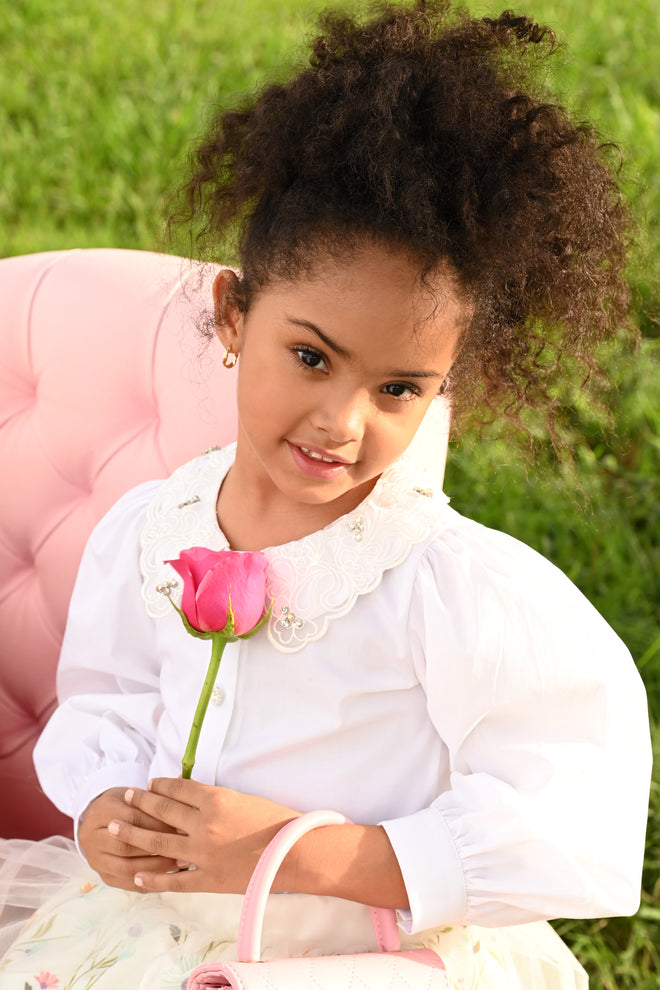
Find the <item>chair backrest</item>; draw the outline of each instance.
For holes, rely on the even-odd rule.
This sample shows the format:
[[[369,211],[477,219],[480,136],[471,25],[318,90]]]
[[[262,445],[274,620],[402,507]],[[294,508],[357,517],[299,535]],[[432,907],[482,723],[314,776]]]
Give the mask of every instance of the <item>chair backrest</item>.
[[[231,442],[236,436],[235,373],[222,369],[218,342],[206,348],[196,327],[212,305],[211,286],[216,269],[146,252],[95,249],[41,254],[0,260],[0,629],[0,835],[36,838],[56,833],[70,834],[71,824],[41,793],[32,764],[33,745],[56,704],[55,673],[71,591],[85,542],[95,524],[120,495],[141,481],[162,477],[209,446]],[[432,446],[437,476],[441,480],[447,443],[448,410],[442,402],[434,405],[412,447]]]
[[[70,833],[70,821],[59,814],[39,790],[32,764],[32,748],[55,703],[55,671],[71,590],[84,544],[93,526],[122,493],[144,480],[163,477],[208,446],[232,442],[236,434],[235,374],[222,368],[217,344],[206,351],[195,323],[210,305],[213,267],[200,268],[176,258],[142,252],[97,249],[17,257],[0,261],[0,691],[0,835],[37,838],[58,832]]]

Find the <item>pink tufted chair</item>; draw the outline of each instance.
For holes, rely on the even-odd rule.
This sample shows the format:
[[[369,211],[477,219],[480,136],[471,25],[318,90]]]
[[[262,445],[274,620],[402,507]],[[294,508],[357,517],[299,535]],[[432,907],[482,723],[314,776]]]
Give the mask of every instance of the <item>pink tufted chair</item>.
[[[204,356],[195,322],[210,304],[214,266],[201,268],[177,258],[143,252],[96,249],[48,253],[0,260],[0,700],[0,834],[6,837],[38,838],[52,834],[70,834],[71,825],[41,793],[32,765],[33,745],[55,705],[55,672],[71,590],[84,544],[93,526],[122,493],[144,480],[162,477],[210,445],[231,443],[236,434],[235,375],[222,368],[217,347]],[[438,477],[441,482],[447,441],[448,412],[443,403],[433,403],[436,408],[413,443],[413,448],[431,444],[436,452]]]
[[[235,374],[223,370],[216,348],[204,356],[194,317],[210,303],[213,269],[199,269],[177,258],[141,252],[102,249],[41,254],[0,260],[0,781],[0,834],[36,838],[56,833],[70,834],[70,824],[41,793],[32,766],[32,748],[55,703],[55,670],[70,594],[83,546],[94,524],[123,492],[144,480],[161,477],[208,446],[230,442],[235,436]]]

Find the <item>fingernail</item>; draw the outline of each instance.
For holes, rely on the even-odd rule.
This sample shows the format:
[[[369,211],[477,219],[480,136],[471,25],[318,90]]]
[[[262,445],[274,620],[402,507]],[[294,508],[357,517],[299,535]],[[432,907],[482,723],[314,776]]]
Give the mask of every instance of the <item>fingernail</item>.
[[[119,831],[119,823],[114,821],[109,823],[108,827],[108,831],[113,835],[118,835]]]
[[[134,884],[139,887],[143,887],[144,885],[144,881],[142,877],[138,875],[137,874],[134,878]]]
[[[135,794],[135,793],[134,789],[129,789],[125,792],[124,799],[126,803],[131,803]]]
[[[153,780],[153,779],[148,781],[147,789],[150,791],[152,790]]]
[[[186,861],[178,860],[176,862],[177,867],[182,870],[186,870],[190,867],[190,863]]]

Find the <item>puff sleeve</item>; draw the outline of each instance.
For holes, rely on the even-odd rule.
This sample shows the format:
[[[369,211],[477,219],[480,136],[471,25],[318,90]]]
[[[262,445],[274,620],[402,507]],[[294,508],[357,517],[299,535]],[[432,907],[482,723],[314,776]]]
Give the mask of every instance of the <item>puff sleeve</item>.
[[[162,704],[159,683],[159,662],[153,646],[152,620],[147,616],[140,594],[139,545],[147,506],[159,483],[150,482],[132,490],[118,501],[93,531],[84,551],[71,600],[57,676],[58,705],[35,747],[34,759],[40,783],[54,804],[77,823],[80,815],[93,798],[112,786],[146,786]]]
[[[402,913],[402,926],[409,932],[444,924],[508,925],[555,917],[598,917],[634,913],[639,901],[651,760],[646,700],[641,680],[627,649],[588,601],[556,567],[520,542],[455,515],[456,522],[430,548],[418,567],[408,624],[417,674],[426,691],[428,714],[449,751],[449,787],[419,813],[383,822],[401,867],[410,900],[410,910]]]

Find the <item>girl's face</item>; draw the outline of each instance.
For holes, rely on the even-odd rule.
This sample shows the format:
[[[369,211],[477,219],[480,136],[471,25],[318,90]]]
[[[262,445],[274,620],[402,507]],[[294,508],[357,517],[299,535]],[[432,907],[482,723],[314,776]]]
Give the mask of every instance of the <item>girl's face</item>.
[[[231,272],[222,272],[214,285],[219,338],[239,356],[238,405],[239,429],[234,473],[244,489],[272,508],[297,513],[324,507],[323,524],[355,508],[371,489],[382,472],[405,451],[451,366],[467,313],[448,274],[433,278],[438,305],[419,284],[414,266],[402,255],[371,246],[343,260],[327,258],[307,277],[270,286],[257,295],[246,315],[230,302]]]

